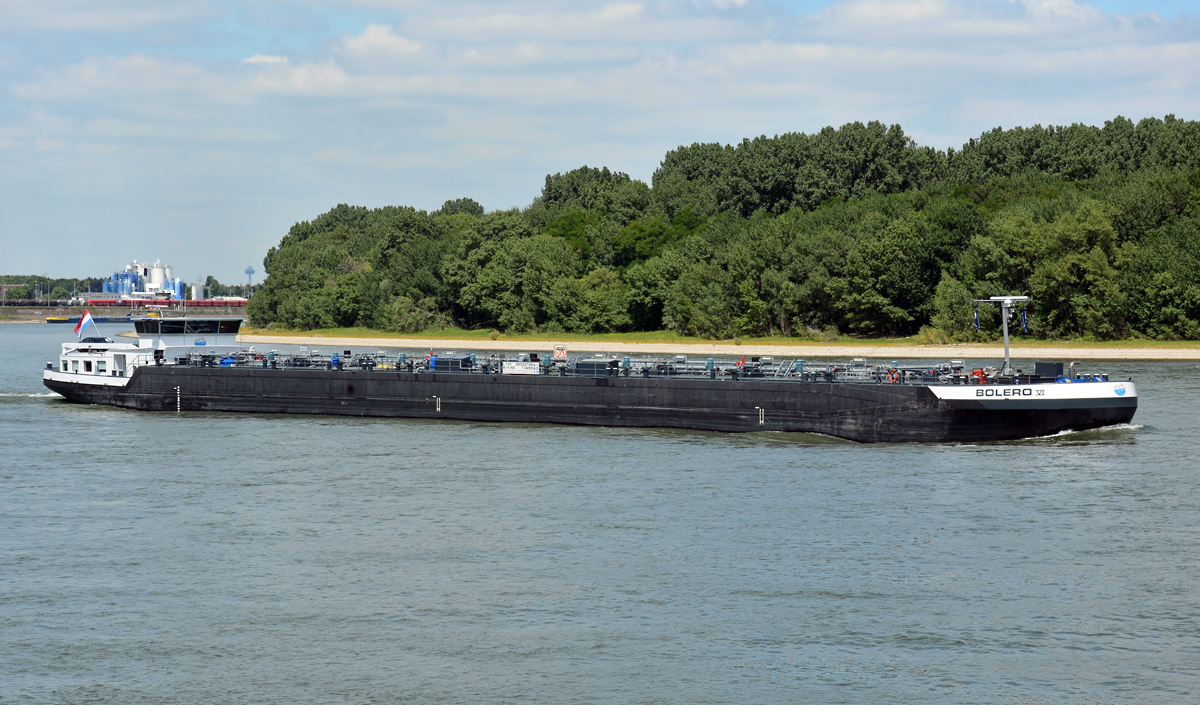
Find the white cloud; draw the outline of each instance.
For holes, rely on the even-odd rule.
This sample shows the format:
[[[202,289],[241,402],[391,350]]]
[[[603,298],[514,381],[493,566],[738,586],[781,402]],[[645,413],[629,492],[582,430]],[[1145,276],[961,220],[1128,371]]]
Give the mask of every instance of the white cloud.
[[[289,59],[285,56],[257,54],[242,60],[242,63],[251,64],[285,64],[289,63]]]
[[[173,3],[156,0],[0,0],[0,16],[4,20],[0,32],[8,33],[25,31],[78,32],[87,31],[110,32],[126,32],[156,26],[164,26],[214,17],[215,8],[205,0],[183,3]]]
[[[1116,115],[1200,117],[1200,30],[1194,17],[1116,16],[1072,0],[846,0],[809,15],[791,15],[761,2],[669,0],[496,2],[361,4],[368,21],[301,41],[268,38],[247,43],[240,33],[222,59],[202,44],[194,54],[152,50],[162,36],[150,2],[116,5],[130,17],[114,25],[129,28],[144,20],[137,51],[44,59],[5,48],[7,109],[0,113],[0,149],[23,176],[42,174],[42,182],[98,195],[88,224],[117,216],[108,209],[153,213],[164,203],[182,204],[157,216],[186,230],[195,226],[170,214],[201,211],[206,228],[220,227],[220,213],[209,213],[210,203],[243,203],[240,219],[257,222],[259,211],[278,214],[272,230],[250,233],[231,219],[227,228],[240,247],[274,245],[285,226],[338,202],[438,206],[444,198],[471,195],[492,208],[529,202],[545,174],[585,164],[606,165],[648,179],[666,150],[692,141],[723,141],[873,118],[903,124],[920,142],[953,147],[995,125],[1100,122]],[[52,190],[19,199],[17,213],[29,202],[29,227],[53,227],[42,215],[61,194]],[[37,180],[0,177],[0,192],[21,193]],[[72,27],[96,4],[59,4],[75,13]]]
[[[342,50],[348,55],[359,57],[406,58],[417,54],[421,48],[420,43],[402,36],[397,36],[389,26],[371,24],[359,35],[351,35],[344,38],[342,44]]]
[[[765,29],[761,18],[766,9],[762,6],[750,8],[740,14],[716,12],[689,2],[665,0],[651,4],[628,2],[525,3],[501,2],[479,4],[450,4],[426,13],[415,13],[403,22],[401,27],[407,35],[454,43],[476,43],[534,41],[569,43],[611,42],[619,44],[642,43],[691,43],[750,36]]]
[[[595,21],[607,24],[622,24],[640,19],[645,7],[643,3],[627,2],[616,2],[604,6],[593,15]]]
[[[219,90],[225,79],[199,63],[175,61],[140,54],[125,57],[88,59],[56,71],[48,71],[33,80],[11,84],[12,95],[21,99],[40,102],[57,101],[81,102],[94,101],[100,105],[125,100],[133,96],[140,96],[150,99],[142,105],[157,105],[169,113],[176,104],[170,94],[201,91],[210,92]]]
[[[241,60],[244,70],[233,70],[220,63],[172,60],[146,55],[89,59],[13,84],[12,93],[25,101],[113,101],[150,111],[168,95],[191,96],[193,104],[270,101],[273,95],[350,101],[339,109],[351,110],[363,100],[377,106],[415,100],[453,117],[447,100],[478,101],[494,113],[549,109],[565,115],[600,104],[611,115],[669,107],[681,124],[704,123],[706,115],[730,115],[724,124],[713,118],[709,138],[768,128],[814,129],[853,106],[861,118],[929,115],[933,110],[949,116],[982,99],[1028,103],[1038,93],[1068,105],[1072,95],[1084,101],[1100,86],[1113,98],[1113,113],[1146,104],[1173,104],[1181,111],[1198,108],[1196,96],[1183,93],[1197,87],[1200,34],[1192,20],[1112,16],[1073,0],[847,0],[808,17],[790,17],[758,5],[710,9],[688,2],[495,3],[417,6],[399,25],[372,23],[298,62],[278,53],[258,53]],[[963,122],[956,139],[973,135],[980,126]]]
[[[334,60],[321,62],[311,62],[292,66],[288,64],[275,66],[242,82],[230,82],[229,90],[234,94],[257,93],[266,93],[315,96],[332,96],[345,93],[354,81]]]

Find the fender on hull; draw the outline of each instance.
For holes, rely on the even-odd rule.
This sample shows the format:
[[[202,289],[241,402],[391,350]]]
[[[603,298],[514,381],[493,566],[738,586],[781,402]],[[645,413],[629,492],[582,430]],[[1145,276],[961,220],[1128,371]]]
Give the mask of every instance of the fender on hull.
[[[103,387],[46,379],[46,386],[73,402],[108,405],[146,411],[200,411],[451,419],[475,421],[674,428],[726,432],[780,431],[824,434],[859,442],[977,442],[1026,438],[1130,422],[1136,410],[1136,398],[1120,400],[1124,405],[1097,405],[1087,408],[991,408],[948,403],[923,386],[752,380],[737,381],[625,377],[611,378],[343,371],[197,368],[166,366],[138,368],[124,387]]]

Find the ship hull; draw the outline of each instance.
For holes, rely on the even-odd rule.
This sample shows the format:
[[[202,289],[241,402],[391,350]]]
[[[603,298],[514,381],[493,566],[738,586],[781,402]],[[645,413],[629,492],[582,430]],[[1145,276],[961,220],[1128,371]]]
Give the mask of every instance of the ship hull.
[[[1137,396],[1066,403],[1048,399],[1004,400],[942,399],[929,386],[781,381],[618,377],[610,378],[310,370],[234,369],[161,366],[137,368],[124,385],[81,383],[48,371],[45,386],[74,402],[107,405],[147,411],[194,411],[300,414],[671,428],[727,432],[783,431],[822,434],[860,442],[980,442],[1034,437],[1130,422],[1137,409]]]

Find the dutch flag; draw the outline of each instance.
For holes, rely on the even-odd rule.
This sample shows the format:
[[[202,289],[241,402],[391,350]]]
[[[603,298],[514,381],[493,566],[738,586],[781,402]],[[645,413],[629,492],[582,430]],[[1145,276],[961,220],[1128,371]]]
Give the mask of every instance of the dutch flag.
[[[73,331],[81,341],[83,335],[83,331],[89,326],[94,326],[94,322],[89,311],[86,310],[80,321],[76,326]]]

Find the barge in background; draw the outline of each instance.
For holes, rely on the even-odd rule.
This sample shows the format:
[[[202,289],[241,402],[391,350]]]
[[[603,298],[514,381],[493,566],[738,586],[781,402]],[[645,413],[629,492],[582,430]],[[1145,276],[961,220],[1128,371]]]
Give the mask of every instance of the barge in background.
[[[548,355],[428,355],[424,360],[380,353],[319,355],[315,351],[289,355],[240,349],[235,340],[241,319],[161,317],[135,320],[138,340],[124,344],[97,337],[63,345],[58,362],[48,362],[43,384],[71,401],[150,411],[204,411],[398,417],[693,429],[730,432],[778,431],[816,433],[862,442],[975,442],[1027,438],[1128,423],[1137,411],[1138,397],[1133,381],[1113,382],[1104,374],[1080,374],[1072,362],[1065,375],[1061,363],[1038,363],[1032,372],[1011,369],[1007,356],[1004,367],[967,370],[959,360],[935,366],[869,365],[859,358],[848,365],[811,366],[798,359],[779,363],[769,358],[691,361],[686,358],[568,357],[562,345]]]
[[[124,322],[131,322],[135,320],[133,316],[96,316],[91,319],[97,323]],[[45,319],[46,323],[60,323],[62,324],[71,323],[78,324],[81,320],[82,316],[47,316]]]

